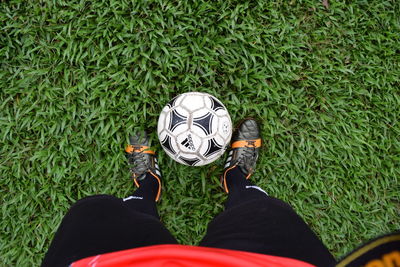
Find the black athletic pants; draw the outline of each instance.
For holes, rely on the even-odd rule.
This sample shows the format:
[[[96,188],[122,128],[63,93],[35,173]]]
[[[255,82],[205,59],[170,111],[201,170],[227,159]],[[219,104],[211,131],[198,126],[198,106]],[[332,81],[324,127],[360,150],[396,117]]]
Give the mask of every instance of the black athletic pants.
[[[121,199],[106,195],[101,195],[84,198],[73,205],[64,218],[57,232],[43,261],[42,266],[66,266],[72,262],[86,257],[104,253],[139,247],[161,244],[177,244],[176,240],[164,226],[159,219],[154,201],[145,197],[139,192],[125,199]],[[261,189],[246,181],[241,190],[230,190],[225,210],[210,223],[206,235],[200,243],[199,246],[238,250],[292,258],[302,260],[318,266],[331,266],[335,265],[335,260],[318,238],[288,204],[268,196]]]

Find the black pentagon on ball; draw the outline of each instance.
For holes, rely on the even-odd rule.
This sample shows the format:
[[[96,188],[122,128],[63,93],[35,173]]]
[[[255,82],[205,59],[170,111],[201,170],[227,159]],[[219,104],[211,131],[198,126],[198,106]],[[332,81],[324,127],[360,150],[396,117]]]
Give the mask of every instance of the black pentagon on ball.
[[[171,131],[175,130],[174,129],[180,125],[184,124],[187,120],[187,116],[186,118],[185,116],[180,114],[175,110],[174,109],[171,113],[170,120],[168,128]]]
[[[224,109],[224,106],[215,98],[210,96],[209,99],[210,97],[211,102],[211,106],[212,110],[217,111],[221,109]]]
[[[206,157],[208,157],[220,151],[223,147],[216,142],[214,138],[208,140],[208,147],[204,155]]]
[[[175,106],[176,99],[177,101],[178,96],[174,97],[171,101],[170,99],[170,103],[169,101],[167,105],[170,109],[171,108]]]
[[[193,125],[195,125],[197,126],[204,131],[206,135],[207,135],[211,134],[212,130],[212,121],[214,116],[212,113],[208,113],[204,115],[204,116],[196,118],[193,119]]]
[[[191,166],[193,166],[201,160],[197,159],[189,159],[182,156],[180,156],[179,159],[183,161],[187,164]]]
[[[161,143],[164,148],[174,155],[176,154],[176,153],[172,147],[171,141],[171,137],[167,135],[163,141]]]

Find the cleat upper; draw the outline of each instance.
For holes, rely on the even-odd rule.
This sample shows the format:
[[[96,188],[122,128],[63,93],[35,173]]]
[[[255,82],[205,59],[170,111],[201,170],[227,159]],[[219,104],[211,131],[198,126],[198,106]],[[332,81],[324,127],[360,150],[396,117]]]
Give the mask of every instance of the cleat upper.
[[[223,186],[226,192],[229,192],[226,185],[225,176],[228,170],[238,166],[241,171],[246,177],[248,180],[254,171],[255,167],[262,141],[261,142],[260,131],[257,122],[253,119],[244,119],[237,128],[233,135],[231,145],[231,149],[228,154],[225,164],[224,169],[224,174],[222,178]]]
[[[129,137],[130,143],[125,150],[128,161],[134,182],[137,187],[140,187],[140,182],[146,178],[146,174],[149,173],[158,181],[159,185],[159,191],[155,200],[158,201],[160,196],[161,190],[161,173],[158,165],[156,156],[155,152],[151,150],[149,143],[149,139],[146,133],[144,131]]]

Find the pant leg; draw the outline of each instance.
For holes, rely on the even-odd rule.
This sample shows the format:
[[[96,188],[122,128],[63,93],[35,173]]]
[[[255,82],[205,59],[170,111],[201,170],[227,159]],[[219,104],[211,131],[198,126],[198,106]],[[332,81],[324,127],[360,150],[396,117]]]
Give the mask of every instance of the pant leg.
[[[176,240],[162,224],[155,213],[150,209],[148,213],[135,210],[135,205],[130,205],[129,202],[112,196],[104,195],[100,195],[82,199],[72,206],[62,221],[59,227],[42,263],[42,266],[67,266],[72,262],[87,257],[110,252],[139,247],[161,244],[177,244]]]
[[[210,223],[206,235],[199,245],[203,246],[237,250],[292,258],[297,259],[319,266],[332,266],[336,263],[334,258],[323,244],[307,225],[295,212],[289,205],[280,200],[268,196],[257,187],[248,184],[246,190],[241,193],[242,199],[238,198],[237,195],[228,198],[226,209]]]

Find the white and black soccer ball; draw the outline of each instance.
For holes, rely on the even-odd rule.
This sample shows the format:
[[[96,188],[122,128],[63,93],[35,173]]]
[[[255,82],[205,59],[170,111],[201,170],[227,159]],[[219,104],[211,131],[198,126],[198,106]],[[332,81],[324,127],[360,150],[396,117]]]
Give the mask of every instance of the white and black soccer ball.
[[[216,98],[210,94],[197,92],[190,92],[179,95],[171,100],[163,109],[158,120],[158,136],[162,146],[166,153],[176,161],[183,164],[193,166],[199,166],[208,164],[218,159],[224,152],[231,139],[232,131],[232,122],[226,107]]]

